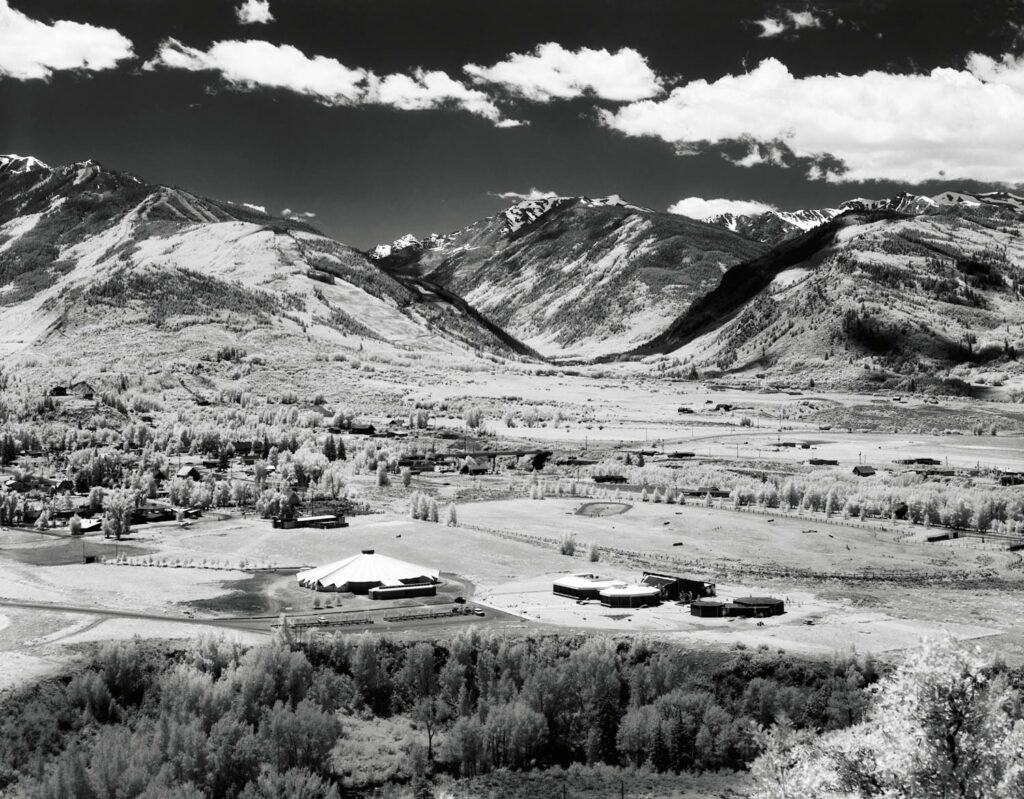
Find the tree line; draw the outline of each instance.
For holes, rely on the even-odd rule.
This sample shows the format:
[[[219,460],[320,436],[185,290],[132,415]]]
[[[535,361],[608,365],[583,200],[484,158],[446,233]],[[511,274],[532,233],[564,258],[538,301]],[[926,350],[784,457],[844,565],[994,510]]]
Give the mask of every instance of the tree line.
[[[444,642],[402,642],[383,637],[334,635],[296,642],[286,625],[274,643],[248,649],[222,639],[206,639],[183,651],[169,653],[137,641],[106,644],[76,673],[9,695],[0,706],[0,790],[47,799],[190,797],[277,797],[301,786],[306,797],[335,797],[346,769],[336,756],[338,742],[359,735],[362,720],[384,717],[408,719],[403,778],[423,785],[437,772],[465,778],[499,769],[538,769],[579,763],[632,765],[668,773],[746,767],[761,751],[752,730],[784,714],[796,730],[841,730],[861,720],[880,670],[868,656],[810,660],[761,649],[702,653],[664,642],[565,635],[506,637],[471,629]]]

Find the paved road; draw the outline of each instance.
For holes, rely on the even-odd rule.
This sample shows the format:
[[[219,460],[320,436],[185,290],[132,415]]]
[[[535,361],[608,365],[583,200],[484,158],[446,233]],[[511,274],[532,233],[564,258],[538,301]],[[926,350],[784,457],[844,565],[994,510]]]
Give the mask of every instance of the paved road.
[[[270,617],[236,617],[194,618],[183,615],[178,616],[106,609],[86,606],[80,606],[57,603],[29,602],[20,600],[0,599],[0,607],[35,610],[43,610],[55,612],[139,620],[168,622],[195,625],[201,625],[254,632],[269,633]]]

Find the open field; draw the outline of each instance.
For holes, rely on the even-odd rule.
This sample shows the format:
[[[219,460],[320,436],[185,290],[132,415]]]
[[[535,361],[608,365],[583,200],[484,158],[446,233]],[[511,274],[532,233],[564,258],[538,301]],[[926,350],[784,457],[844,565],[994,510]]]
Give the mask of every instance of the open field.
[[[375,631],[440,631],[429,623],[398,625],[384,623],[385,608],[445,603],[459,593],[495,611],[489,623],[666,636],[700,646],[765,645],[797,652],[823,654],[852,649],[882,653],[914,647],[923,635],[942,634],[988,642],[1015,658],[1023,630],[1012,607],[1021,585],[1014,554],[967,540],[928,545],[892,526],[843,524],[792,514],[739,512],[728,509],[633,502],[625,512],[601,516],[578,515],[586,500],[575,498],[521,499],[459,503],[459,528],[412,520],[395,511],[350,518],[350,526],[339,530],[273,529],[267,520],[237,515],[204,518],[187,529],[171,524],[144,526],[120,544],[89,536],[84,546],[113,559],[116,546],[124,564],[68,562],[67,549],[80,543],[6,530],[0,561],[3,599],[92,607],[101,612],[152,613],[153,619],[93,617],[41,611],[46,622],[25,636],[33,611],[9,608],[0,640],[8,676],[46,670],[55,653],[81,642],[137,634],[160,637],[187,637],[212,631],[182,616],[187,612],[199,620],[238,618],[238,635],[265,635],[277,615],[376,618]],[[672,604],[641,610],[605,609],[595,602],[579,604],[551,594],[551,581],[564,573],[587,570],[634,583],[644,569],[702,576],[718,583],[721,598],[764,593],[787,599],[786,615],[763,620],[694,619],[686,607]],[[437,599],[380,603],[346,594],[314,594],[296,585],[294,570],[327,562],[367,549],[442,570],[446,583]],[[568,532],[578,540],[576,557],[559,554],[557,541]],[[588,564],[585,554],[590,543],[600,548],[601,562]],[[448,475],[447,482],[456,485],[468,479]]]

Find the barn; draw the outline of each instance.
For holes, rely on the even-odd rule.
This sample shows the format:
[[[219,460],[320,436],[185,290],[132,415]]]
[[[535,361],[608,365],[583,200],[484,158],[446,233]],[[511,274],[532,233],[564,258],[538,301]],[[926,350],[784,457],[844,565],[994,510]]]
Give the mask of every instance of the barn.
[[[615,608],[631,608],[652,607],[660,604],[660,590],[654,587],[639,585],[622,585],[606,588],[600,591],[599,596],[600,601],[603,606]]]
[[[553,586],[553,592],[558,595],[578,599],[598,599],[601,591],[605,589],[625,585],[624,581],[602,577],[588,573],[567,575],[554,581]]]
[[[716,596],[716,584],[695,579],[644,571],[641,585],[658,588],[663,601],[686,601]]]
[[[439,581],[439,571],[375,553],[371,548],[356,555],[319,567],[299,572],[296,576],[300,586],[318,591],[332,591],[368,594],[371,589],[419,586],[427,590],[434,588]],[[379,591],[377,598],[382,598]]]
[[[193,465],[184,465],[179,468],[175,474],[175,478],[190,479],[197,482],[203,478],[199,470]]]

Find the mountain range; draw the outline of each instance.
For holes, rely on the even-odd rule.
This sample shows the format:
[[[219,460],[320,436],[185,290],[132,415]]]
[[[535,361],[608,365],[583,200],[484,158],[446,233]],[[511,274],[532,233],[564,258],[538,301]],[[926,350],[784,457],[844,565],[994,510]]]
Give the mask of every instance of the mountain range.
[[[941,209],[947,206],[972,207],[993,206],[1019,211],[1024,210],[1024,199],[1006,192],[973,193],[958,191],[946,191],[932,197],[922,196],[904,192],[890,198],[875,200],[860,198],[845,201],[833,208],[809,209],[793,211],[770,210],[756,214],[742,214],[722,213],[708,219],[708,223],[728,229],[760,242],[773,245],[819,226],[848,211],[889,210],[907,214],[918,214]]]
[[[968,379],[985,370],[1013,373],[1024,336],[1021,278],[1024,267],[1024,199],[1008,192],[976,193],[950,190],[931,197],[903,194],[883,201],[854,199],[833,208],[720,217],[704,222],[635,205],[620,198],[554,197],[523,201],[452,233],[403,237],[365,253],[323,235],[306,221],[269,215],[256,206],[209,199],[85,161],[52,168],[32,157],[0,156],[0,352],[38,370],[43,379],[146,369],[189,375],[193,391],[203,389],[203,363],[217,362],[225,351],[245,363],[231,378],[251,388],[260,382],[245,376],[277,370],[278,383],[317,384],[315,361],[367,368],[362,360],[405,368],[427,362],[485,369],[502,362],[648,360],[666,374],[772,374],[776,379],[842,385],[904,385]]]

